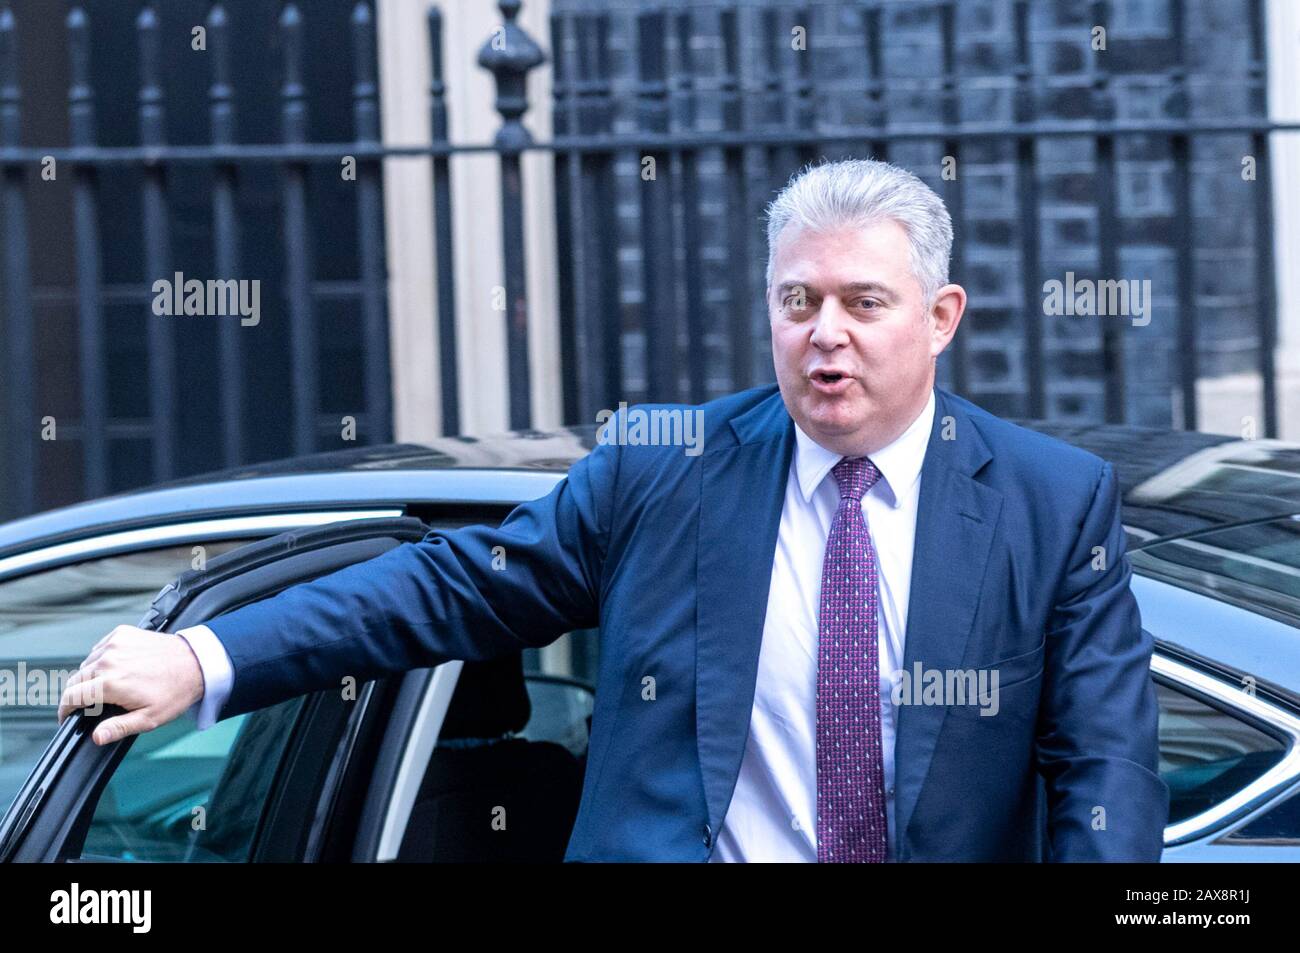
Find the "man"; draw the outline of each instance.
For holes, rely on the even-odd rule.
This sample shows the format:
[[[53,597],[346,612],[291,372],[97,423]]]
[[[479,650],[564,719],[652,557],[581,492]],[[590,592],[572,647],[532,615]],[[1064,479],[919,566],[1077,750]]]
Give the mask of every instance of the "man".
[[[620,420],[548,497],[518,507],[502,525],[442,532],[169,638],[121,626],[99,643],[68,684],[60,715],[99,697],[129,710],[96,727],[98,744],[155,727],[198,705],[200,726],[303,693],[451,659],[485,659],[547,644],[569,630],[601,626],[601,662],[583,797],[566,857],[572,860],[1094,860],[1157,861],[1169,797],[1157,769],[1157,708],[1148,668],[1152,647],[1131,592],[1114,470],[1094,455],[1007,423],[934,386],[936,359],[953,338],[965,307],[965,291],[946,280],[953,228],[941,200],[915,176],[883,163],[858,160],[812,166],[793,179],[769,207],[768,300],[777,383],[705,404],[703,452],[617,442]],[[507,571],[491,568],[498,545],[508,553]]]

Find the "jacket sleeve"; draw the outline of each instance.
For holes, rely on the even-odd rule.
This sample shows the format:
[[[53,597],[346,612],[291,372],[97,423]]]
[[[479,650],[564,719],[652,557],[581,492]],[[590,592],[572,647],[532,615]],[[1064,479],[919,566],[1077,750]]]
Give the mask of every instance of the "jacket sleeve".
[[[1149,669],[1154,640],[1142,627],[1138,605],[1129,585],[1132,573],[1125,547],[1117,480],[1110,463],[1103,463],[1092,501],[1084,515],[1054,607],[1046,636],[1045,681],[1038,725],[1038,764],[1046,783],[1050,861],[1159,861],[1163,846],[1163,832],[1168,816],[1169,790],[1158,774],[1158,707]]]
[[[546,497],[517,506],[499,527],[476,525],[448,532],[433,530],[422,539],[207,621],[227,652],[233,667],[233,688],[219,715],[222,719],[313,691],[340,686],[347,675],[359,682],[384,674],[432,666],[451,659],[483,660],[550,643],[569,631],[598,625],[602,568],[608,543],[619,454],[616,445],[597,445]]]

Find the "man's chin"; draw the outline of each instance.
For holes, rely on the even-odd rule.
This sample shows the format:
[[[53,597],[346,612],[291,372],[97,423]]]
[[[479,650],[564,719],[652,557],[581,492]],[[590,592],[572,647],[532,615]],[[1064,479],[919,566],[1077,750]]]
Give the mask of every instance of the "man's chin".
[[[804,403],[804,414],[809,426],[815,431],[829,436],[855,433],[863,427],[868,415],[867,408],[858,400],[845,396],[828,397],[821,395],[813,395]]]

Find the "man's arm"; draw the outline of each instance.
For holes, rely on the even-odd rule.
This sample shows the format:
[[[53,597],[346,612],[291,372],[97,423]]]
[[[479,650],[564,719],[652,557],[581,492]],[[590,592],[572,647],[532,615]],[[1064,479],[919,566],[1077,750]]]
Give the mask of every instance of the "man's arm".
[[[434,665],[449,659],[482,660],[549,643],[568,631],[598,624],[602,570],[607,549],[619,455],[616,445],[598,445],[544,498],[517,506],[500,527],[472,526],[450,532],[432,531],[425,538],[208,621],[206,628],[217,638],[234,673],[228,698],[200,706],[199,716],[229,717],[316,690],[338,687],[349,676],[360,682],[387,673]],[[200,628],[185,630],[186,639],[139,631],[115,632],[99,644],[67,684],[59,717],[90,699],[127,707],[128,713],[105,721],[94,734],[97,743],[154,728],[187,710],[203,697],[203,680],[222,667]],[[160,676],[164,654],[168,673],[188,665],[173,689]]]
[[[1149,668],[1154,642],[1142,627],[1137,602],[1130,589],[1131,568],[1125,549],[1117,481],[1111,464],[1105,463],[1078,535],[1047,631],[1043,696],[1038,725],[1038,763],[1047,788],[1051,861],[1159,861],[1168,813],[1168,788],[1158,775],[1158,708]]]

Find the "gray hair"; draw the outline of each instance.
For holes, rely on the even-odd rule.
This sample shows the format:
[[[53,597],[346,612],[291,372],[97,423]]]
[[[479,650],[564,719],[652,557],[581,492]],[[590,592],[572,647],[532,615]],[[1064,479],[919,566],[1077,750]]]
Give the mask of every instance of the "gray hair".
[[[889,163],[867,159],[845,159],[807,166],[798,172],[767,207],[768,254],[765,285],[771,292],[776,244],[784,228],[791,223],[817,232],[840,227],[864,228],[885,220],[895,220],[908,234],[913,272],[920,285],[927,307],[947,280],[953,237],[951,218],[941,198],[917,176]]]

